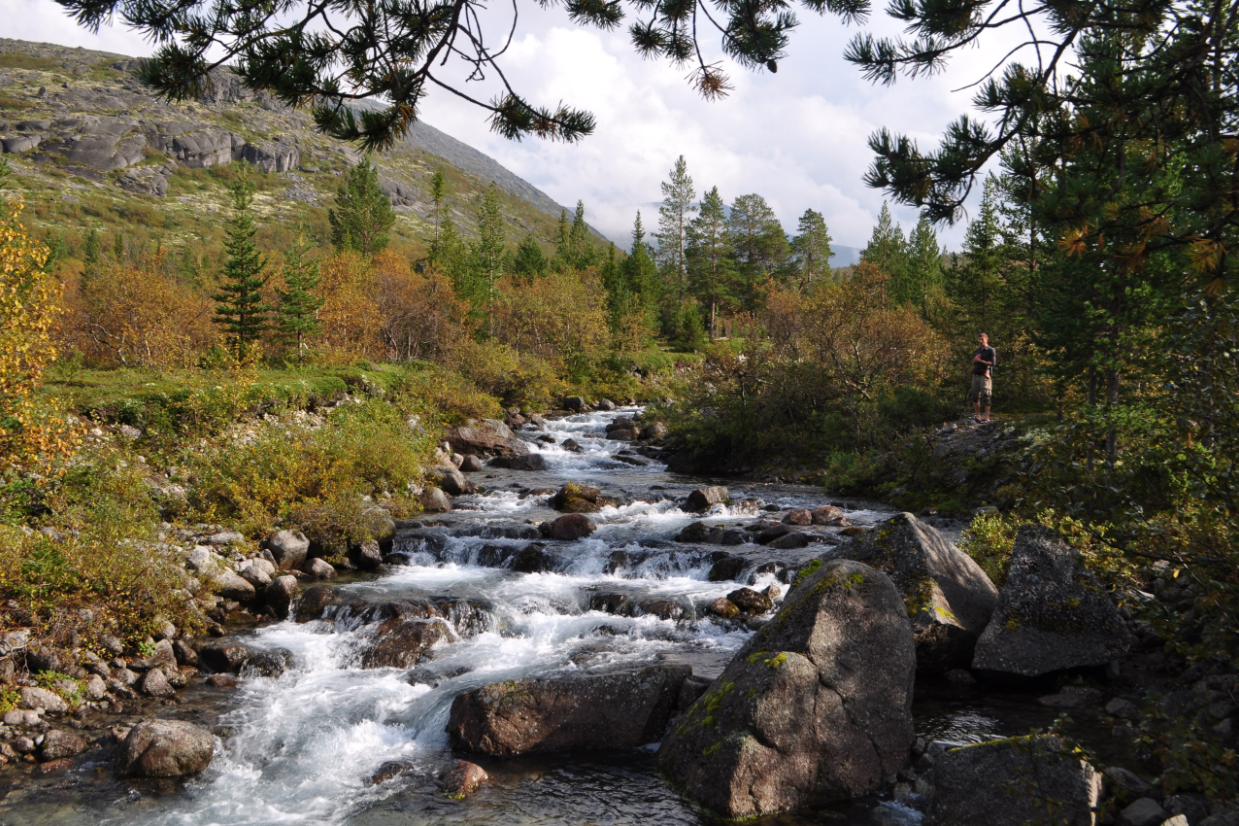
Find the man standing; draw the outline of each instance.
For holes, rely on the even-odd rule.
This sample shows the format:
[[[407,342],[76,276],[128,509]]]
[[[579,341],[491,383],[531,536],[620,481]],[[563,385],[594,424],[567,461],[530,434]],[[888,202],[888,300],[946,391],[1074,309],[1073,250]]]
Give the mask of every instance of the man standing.
[[[987,332],[981,331],[978,335],[979,346],[974,355],[972,364],[973,370],[971,391],[974,401],[975,412],[974,421],[979,422],[989,422],[992,397],[992,370],[997,360],[996,350],[989,345]],[[982,418],[981,410],[984,405],[984,418]]]

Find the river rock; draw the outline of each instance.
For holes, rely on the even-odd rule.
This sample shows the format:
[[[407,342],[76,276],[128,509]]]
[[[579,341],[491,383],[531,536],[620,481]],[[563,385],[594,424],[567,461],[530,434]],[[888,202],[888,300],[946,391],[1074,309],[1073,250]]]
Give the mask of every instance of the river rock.
[[[274,678],[281,676],[288,667],[292,659],[291,652],[283,649],[278,649],[271,651],[263,651],[257,653],[245,662],[243,670],[247,676],[252,675]]]
[[[208,730],[188,722],[172,720],[141,721],[131,729],[120,747],[117,759],[117,770],[123,776],[158,778],[177,778],[197,774],[208,766],[213,756],[214,738]]]
[[[20,688],[18,696],[18,707],[22,709],[36,710],[41,709],[45,711],[62,713],[68,711],[69,707],[59,695],[47,689],[29,686]]]
[[[439,467],[432,470],[430,476],[432,481],[445,492],[454,496],[464,495],[472,491],[473,487],[461,471],[454,467]]]
[[[837,525],[838,521],[844,519],[844,512],[839,508],[835,506],[825,505],[812,510],[811,515],[812,523],[816,525]]]
[[[873,530],[832,552],[832,557],[854,559],[884,571],[902,591],[916,642],[918,668],[923,672],[942,673],[952,668],[967,667],[972,659],[977,640],[988,624],[998,601],[998,590],[977,563],[947,540],[935,529],[908,513],[902,513],[880,524]]]
[[[403,775],[413,770],[413,766],[407,763],[399,761],[387,761],[380,765],[378,769],[373,773],[367,781],[367,785],[378,785]]]
[[[271,553],[277,566],[283,570],[290,570],[299,569],[305,563],[310,545],[309,540],[299,531],[285,529],[276,533],[264,541],[263,547]]]
[[[464,472],[478,472],[484,469],[483,463],[478,457],[472,454],[466,454],[463,458],[459,469]]]
[[[642,440],[649,440],[651,441],[664,439],[668,436],[669,432],[667,425],[662,422],[654,422],[644,426],[639,433]]]
[[[581,514],[567,514],[547,523],[543,523],[543,535],[551,539],[563,541],[574,541],[588,536],[596,531],[597,525],[589,518]]]
[[[53,729],[46,733],[40,747],[40,758],[45,761],[61,759],[76,756],[88,748],[87,742],[81,737],[70,732]]]
[[[768,548],[779,550],[783,550],[798,549],[807,547],[811,538],[803,532],[793,531],[776,538],[766,544]]]
[[[1101,787],[1101,777],[1090,764],[1064,748],[1057,738],[1040,736],[1013,738],[947,750],[936,758],[933,765],[934,792],[927,818],[927,826],[956,826],[975,823],[990,826],[1024,826],[1029,823],[1044,822],[1048,811],[1053,813],[1053,823],[1068,826],[1092,826]]]
[[[254,652],[249,647],[239,643],[230,641],[219,641],[208,643],[199,650],[199,661],[207,671],[221,673],[238,673],[246,661],[252,657]]]
[[[552,570],[553,559],[546,551],[543,545],[535,543],[527,546],[509,557],[508,566],[510,570],[521,573],[542,573]]]
[[[320,558],[313,558],[303,566],[304,572],[310,575],[312,578],[320,580],[330,579],[336,577],[336,570],[331,564]],[[377,542],[375,546],[377,549]]]
[[[397,617],[382,622],[374,629],[372,640],[361,650],[361,664],[367,668],[409,668],[428,657],[429,648],[450,635],[447,624],[440,618],[422,619],[404,619]]]
[[[515,455],[498,456],[490,462],[492,467],[523,471],[546,471],[548,467],[545,457],[536,453]]]
[[[467,761],[458,761],[444,773],[441,782],[444,793],[451,799],[462,799],[473,793],[481,784],[489,779],[488,773],[478,765]]]
[[[225,599],[246,603],[252,601],[257,593],[254,585],[232,570],[224,570],[212,574],[215,584],[215,592]]]
[[[448,728],[453,747],[468,753],[508,756],[530,753],[632,748],[660,739],[673,712],[682,684],[692,671],[688,666],[657,665],[626,672],[515,680],[490,685],[459,695],[452,704]]]
[[[592,485],[575,482],[570,482],[563,485],[548,501],[549,506],[558,511],[568,513],[596,513],[600,508],[598,501],[601,495],[600,489]]]
[[[446,493],[440,489],[435,487],[427,487],[418,497],[419,502],[424,511],[431,513],[437,513],[446,512],[452,510],[452,504]]]
[[[872,791],[902,768],[915,738],[911,710],[916,651],[900,593],[887,576],[869,566],[849,560],[835,560],[807,575],[788,595],[780,611],[751,638],[661,745],[658,758],[660,768],[688,797],[731,819],[747,818],[799,808],[820,801],[858,796]]]
[[[731,619],[740,615],[740,609],[737,605],[726,598],[718,598],[711,603],[707,608],[707,613],[725,619]]]
[[[167,698],[175,696],[175,690],[168,680],[162,668],[154,668],[147,672],[138,682],[138,688],[144,695],[155,698]]]
[[[758,615],[763,614],[771,610],[773,606],[772,600],[764,594],[750,588],[740,588],[728,594],[726,598],[744,613]]]
[[[1078,551],[1045,527],[1027,525],[1020,528],[1013,549],[1007,581],[991,619],[977,643],[972,669],[1029,677],[1069,668],[1103,665],[1125,654],[1132,641],[1125,623],[1091,572],[1086,570]]]
[[[580,444],[575,439],[566,439],[561,446],[567,451],[577,453],[581,452],[582,449]]]
[[[350,551],[349,557],[352,562],[360,571],[375,571],[381,566],[383,558],[383,552],[381,543],[374,539],[368,539]]]
[[[487,420],[477,425],[447,428],[445,437],[452,450],[461,454],[472,454],[476,456],[511,456],[529,454],[529,447],[522,441],[502,422],[495,420]]]
[[[1119,812],[1117,822],[1119,826],[1161,826],[1163,822],[1170,818],[1170,814],[1155,799],[1144,797],[1134,801]]]
[[[717,504],[724,504],[730,501],[729,490],[723,486],[710,486],[692,491],[688,496],[684,510],[691,512],[702,512]]]
[[[792,509],[782,520],[784,524],[799,526],[807,526],[813,524],[812,514],[806,509]]]
[[[273,580],[264,591],[264,602],[275,614],[278,618],[283,619],[288,617],[293,598],[299,586],[296,578],[291,575],[284,575]]]
[[[318,586],[307,589],[296,603],[295,618],[297,622],[302,623],[322,618],[326,608],[336,604],[339,599],[338,594],[333,588],[322,586]]]
[[[575,413],[583,412],[587,406],[584,398],[580,396],[571,396],[563,398],[563,407],[568,410]]]

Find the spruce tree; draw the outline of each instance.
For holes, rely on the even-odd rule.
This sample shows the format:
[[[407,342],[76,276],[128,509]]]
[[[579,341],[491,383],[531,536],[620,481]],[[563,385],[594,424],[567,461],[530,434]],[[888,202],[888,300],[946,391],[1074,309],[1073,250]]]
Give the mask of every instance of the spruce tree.
[[[789,247],[785,233],[773,210],[759,193],[738,196],[732,204],[729,225],[736,261],[736,267],[742,282],[751,289],[780,276],[789,257]]]
[[[728,226],[725,203],[715,186],[705,196],[700,205],[698,215],[689,223],[688,238],[689,276],[694,295],[709,308],[708,333],[710,341],[715,338],[719,305],[735,298],[736,279],[731,235]]]
[[[276,308],[275,327],[280,345],[296,351],[298,364],[303,364],[308,340],[321,330],[316,312],[324,305],[324,299],[314,293],[320,282],[318,261],[309,258],[310,244],[301,227],[292,246],[286,254],[283,272],[285,290],[275,290],[280,300]]]
[[[378,171],[367,156],[351,170],[338,191],[335,206],[328,214],[331,230],[331,242],[337,250],[352,250],[369,257],[385,249],[389,241],[388,233],[396,219],[389,198],[379,184]]]
[[[798,221],[797,235],[791,242],[795,273],[802,291],[831,272],[830,260],[833,254],[831,247],[831,238],[822,214],[807,208]]]
[[[478,239],[471,247],[470,264],[473,278],[472,295],[476,307],[483,307],[487,322],[487,332],[493,332],[492,308],[496,285],[503,273],[504,255],[506,236],[498,191],[493,182],[481,199],[478,212]]]
[[[536,238],[531,234],[527,233],[519,244],[511,261],[511,270],[513,274],[521,276],[527,280],[545,275],[548,267],[548,260]]]
[[[589,229],[585,219],[585,210],[583,201],[578,201],[571,225],[567,223],[566,213],[561,213],[556,252],[557,266],[559,270],[583,270],[598,263],[598,252],[593,243]]]
[[[651,247],[645,240],[645,233],[639,210],[634,221],[631,251],[621,264],[621,270],[626,290],[636,298],[647,313],[654,313],[661,297],[657,267]]]
[[[697,196],[692,179],[688,174],[685,158],[680,155],[669,175],[669,179],[661,184],[663,200],[659,210],[659,228],[657,234],[659,257],[670,293],[677,303],[685,298],[688,286],[687,247],[687,228],[692,215],[696,210],[695,200]]]
[[[215,322],[223,327],[227,335],[230,348],[239,359],[247,356],[268,328],[271,308],[263,301],[262,291],[268,280],[265,258],[260,254],[254,241],[257,230],[252,211],[253,186],[248,177],[243,175],[230,187],[234,214],[226,231],[224,244],[226,257],[218,290],[212,297],[216,303]]]
[[[861,256],[863,261],[873,264],[889,278],[893,289],[897,292],[903,276],[907,258],[907,244],[901,227],[894,222],[887,203],[883,202],[877,223],[874,228],[870,239]]]
[[[924,315],[928,309],[928,298],[942,288],[943,276],[941,263],[942,251],[938,243],[937,237],[927,216],[922,214],[908,241],[906,290],[900,298],[919,308]]]

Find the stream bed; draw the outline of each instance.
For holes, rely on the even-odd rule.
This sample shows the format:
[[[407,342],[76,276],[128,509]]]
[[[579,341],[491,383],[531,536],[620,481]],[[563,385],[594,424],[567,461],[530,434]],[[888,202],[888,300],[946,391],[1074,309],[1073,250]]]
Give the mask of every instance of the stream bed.
[[[360,652],[373,628],[342,609],[332,621],[278,622],[242,636],[252,649],[291,652],[291,667],[277,678],[249,677],[232,693],[193,688],[182,701],[218,719],[216,755],[207,772],[182,787],[118,783],[107,764],[82,767],[73,776],[9,791],[0,804],[0,824],[139,824],[143,826],[272,826],[280,824],[375,826],[450,824],[708,824],[714,822],[667,787],[655,768],[656,745],[636,750],[495,760],[472,757],[492,778],[468,799],[451,801],[440,790],[435,775],[453,760],[445,729],[452,700],[464,691],[504,679],[664,661],[690,664],[697,675],[713,679],[753,632],[746,624],[702,618],[705,606],[743,585],[761,589],[790,575],[770,559],[810,558],[827,549],[820,544],[789,554],[750,544],[720,549],[747,557],[734,579],[713,582],[708,578],[720,547],[674,543],[671,538],[693,521],[740,528],[762,515],[778,520],[788,508],[813,508],[831,501],[815,488],[730,483],[733,501],[752,500],[743,513],[718,504],[704,516],[683,512],[677,504],[704,480],[673,476],[654,460],[640,466],[614,458],[630,444],[605,439],[606,423],[636,408],[550,420],[545,431],[527,429],[518,434],[548,461],[546,471],[485,470],[470,476],[485,492],[457,498],[455,510],[397,534],[394,551],[403,562],[339,585],[340,605],[435,597],[483,607],[470,633],[436,647],[413,681],[408,669],[360,668]],[[914,711],[918,732],[927,739],[971,742],[1017,734],[1051,723],[1056,713],[1035,703],[1036,694],[983,694],[974,688],[927,682],[919,686]],[[598,532],[577,542],[548,542],[549,570],[521,574],[500,566],[506,552],[529,545],[533,524],[559,515],[548,507],[546,492],[568,481],[588,482],[622,503],[592,515]],[[920,814],[881,795],[759,822],[766,824],[919,824]],[[655,615],[622,616],[590,608],[608,594],[622,594],[634,604],[655,599],[676,603],[698,619],[664,620]],[[839,502],[854,525],[870,526],[890,514],[882,506]],[[380,764],[402,760],[414,768],[394,782],[367,783]],[[578,453],[561,446],[569,437],[581,445]]]

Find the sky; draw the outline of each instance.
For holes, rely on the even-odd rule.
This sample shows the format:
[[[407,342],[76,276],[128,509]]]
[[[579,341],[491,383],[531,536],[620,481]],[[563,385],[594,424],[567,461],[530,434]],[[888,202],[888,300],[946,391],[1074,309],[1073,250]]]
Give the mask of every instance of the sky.
[[[516,36],[501,65],[514,87],[532,103],[553,106],[561,101],[590,110],[598,119],[595,134],[572,146],[530,138],[515,143],[490,132],[484,111],[437,89],[423,101],[422,120],[485,153],[567,206],[583,200],[590,223],[625,247],[638,208],[648,231],[656,225],[661,183],[681,154],[699,192],[717,186],[726,201],[754,191],[765,197],[790,233],[806,208],[822,212],[836,244],[864,247],[885,197],[861,180],[872,159],[866,139],[881,126],[914,138],[924,151],[936,147],[945,125],[970,110],[971,90],[952,91],[977,81],[991,66],[987,59],[1006,50],[1002,42],[959,54],[943,75],[874,86],[841,57],[849,40],[860,30],[896,35],[899,25],[885,16],[878,5],[868,23],[848,27],[836,18],[799,10],[800,22],[777,73],[753,72],[724,62],[735,91],[720,101],[704,101],[686,82],[687,69],[641,58],[633,51],[623,26],[614,33],[573,26],[563,11],[523,3]],[[143,56],[151,50],[141,35],[115,23],[93,34],[75,25],[52,0],[0,0],[7,37]],[[949,249],[959,249],[965,227],[938,227],[940,241]],[[918,219],[915,210],[891,204],[893,214],[907,233]],[[497,29],[505,32],[512,19],[497,9],[492,12]],[[494,85],[468,91],[485,100],[493,97]]]

